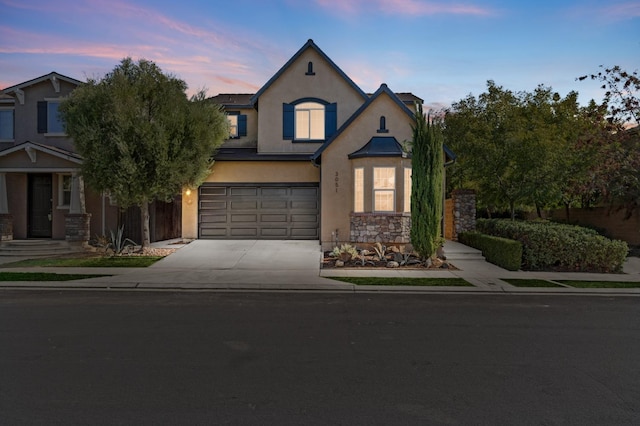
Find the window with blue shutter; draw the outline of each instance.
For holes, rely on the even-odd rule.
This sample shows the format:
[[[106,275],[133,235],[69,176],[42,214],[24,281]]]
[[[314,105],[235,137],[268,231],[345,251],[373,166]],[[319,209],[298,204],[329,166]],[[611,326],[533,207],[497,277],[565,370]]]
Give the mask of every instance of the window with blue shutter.
[[[325,138],[328,139],[336,132],[337,128],[337,104],[335,103],[325,105]]]
[[[47,133],[48,129],[47,122],[48,124],[48,110],[46,101],[38,101],[37,104],[37,133]]]
[[[248,136],[247,135],[247,115],[241,114],[239,115],[238,116],[238,137]]]
[[[283,103],[283,139],[288,140],[294,140],[294,129],[295,105]]]

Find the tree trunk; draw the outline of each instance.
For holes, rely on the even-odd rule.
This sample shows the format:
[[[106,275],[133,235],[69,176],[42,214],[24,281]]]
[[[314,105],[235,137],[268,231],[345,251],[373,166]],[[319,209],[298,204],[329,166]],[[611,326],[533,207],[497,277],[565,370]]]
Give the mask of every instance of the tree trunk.
[[[565,204],[565,208],[566,222],[567,224],[570,223],[570,204],[568,203],[563,203]]]
[[[514,221],[515,219],[515,203],[512,201],[509,202],[510,208],[510,212],[511,220]]]
[[[150,230],[149,221],[149,202],[143,201],[140,206],[141,215],[142,231],[142,249],[143,251],[147,250],[150,246]]]

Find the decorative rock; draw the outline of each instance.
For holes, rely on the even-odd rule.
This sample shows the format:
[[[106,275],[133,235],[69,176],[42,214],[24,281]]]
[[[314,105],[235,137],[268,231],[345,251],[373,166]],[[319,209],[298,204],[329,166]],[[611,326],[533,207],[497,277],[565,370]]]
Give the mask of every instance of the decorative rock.
[[[335,267],[344,267],[344,263],[345,264],[342,260],[339,259],[335,261]]]
[[[395,261],[389,261],[386,266],[388,268],[397,268],[399,267],[399,263]]]

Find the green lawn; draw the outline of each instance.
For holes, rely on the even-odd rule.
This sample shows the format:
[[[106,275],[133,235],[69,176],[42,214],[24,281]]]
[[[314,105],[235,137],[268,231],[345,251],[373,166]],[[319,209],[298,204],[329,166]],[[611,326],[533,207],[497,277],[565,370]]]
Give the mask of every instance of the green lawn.
[[[408,278],[386,277],[330,277],[332,279],[357,285],[393,286],[471,286],[473,285],[461,278]]]
[[[572,287],[581,288],[640,288],[640,282],[628,282],[606,281],[587,281],[565,280],[558,280],[558,282]]]
[[[30,259],[11,263],[3,264],[2,267],[33,267],[37,266],[44,267],[148,267],[164,257],[161,256],[113,256],[115,257],[64,258]]]
[[[66,281],[90,278],[101,277],[106,275],[86,274],[63,274],[40,272],[0,272],[0,281]]]
[[[510,279],[500,279],[514,286],[519,287],[561,287],[556,284],[546,280],[538,279],[514,279],[508,278]]]

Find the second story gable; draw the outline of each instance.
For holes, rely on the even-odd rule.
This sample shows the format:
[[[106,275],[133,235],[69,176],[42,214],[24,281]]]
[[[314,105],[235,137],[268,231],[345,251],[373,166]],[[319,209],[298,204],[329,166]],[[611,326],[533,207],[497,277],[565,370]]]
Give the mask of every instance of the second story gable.
[[[23,143],[29,141],[38,144],[56,147],[73,152],[73,141],[64,133],[64,125],[58,114],[58,107],[61,101],[73,91],[81,82],[72,78],[53,72],[42,76],[1,90],[0,107],[0,142],[4,148]]]
[[[334,134],[339,127],[368,99],[367,95],[310,39],[251,99],[258,112],[258,144],[257,148],[259,153],[312,153]]]

